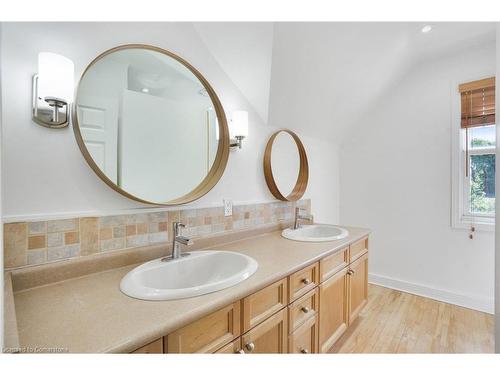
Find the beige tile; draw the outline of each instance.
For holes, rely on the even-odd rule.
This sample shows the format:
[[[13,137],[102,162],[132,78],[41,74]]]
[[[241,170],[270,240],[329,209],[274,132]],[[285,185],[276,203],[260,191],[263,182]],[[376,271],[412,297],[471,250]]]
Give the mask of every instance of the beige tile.
[[[4,266],[7,268],[16,267],[26,265],[27,259],[26,251],[27,249],[27,223],[8,223],[4,225]]]
[[[104,252],[108,251],[117,250],[125,248],[125,237],[121,237],[123,238],[114,238],[100,241],[100,251]]]
[[[64,235],[64,239],[65,245],[70,245],[75,244],[80,242],[79,233],[80,232],[66,232]]]
[[[99,251],[99,246],[98,223],[98,218],[94,217],[86,217],[80,219],[80,232],[81,254],[83,256],[98,253]]]
[[[80,251],[80,245],[78,244],[74,244],[66,246],[50,248],[47,251],[47,258],[49,262],[52,261],[56,260],[69,258],[76,257],[79,255]]]
[[[135,226],[137,226],[137,234],[144,234],[148,232],[148,224],[146,223],[139,223]]]
[[[224,230],[228,231],[233,229],[233,218],[231,217],[225,217],[224,220]]]
[[[204,218],[204,225],[211,225],[212,223],[212,217],[208,216],[207,216],[205,217]]]
[[[125,237],[125,226],[118,226],[113,228],[113,238],[120,238]]]
[[[30,265],[35,265],[42,264],[46,262],[46,249],[40,249],[38,250],[29,250],[27,253],[27,264]]]
[[[45,221],[40,221],[36,222],[29,222],[28,225],[28,234],[32,235],[33,234],[45,234],[47,230],[47,222]]]
[[[158,212],[148,213],[148,221],[157,223],[160,222],[166,222],[168,219],[168,212],[166,211],[160,211],[162,212]]]
[[[101,241],[104,240],[108,240],[112,238],[113,236],[113,231],[111,227],[103,227],[105,228],[101,228],[99,232],[99,238]]]
[[[152,244],[164,243],[168,241],[168,236],[167,232],[159,232],[155,233],[149,233],[149,243]]]
[[[127,225],[126,228],[126,236],[133,236],[137,234],[137,227],[134,223],[134,225]]]
[[[50,247],[54,247],[63,246],[64,243],[63,238],[64,233],[60,232],[55,232],[57,233],[48,233],[47,236],[47,246]]]
[[[147,234],[139,234],[141,235],[137,235],[127,236],[126,241],[126,247],[129,248],[143,246],[147,246],[149,243],[149,235]]]
[[[46,246],[46,236],[44,235],[38,235],[36,236],[32,236],[28,237],[28,248],[29,250],[34,249],[38,249],[47,247]]]
[[[161,222],[159,223],[158,224],[158,231],[163,232],[169,231],[168,230],[168,222]]]
[[[158,223],[154,222],[150,222],[149,224],[148,222],[148,232],[151,233],[155,233],[159,231],[159,227]]]
[[[99,223],[100,227],[112,227],[117,226],[124,225],[127,223],[127,219],[129,215],[117,215],[115,216],[104,216],[99,218]]]
[[[47,223],[47,232],[59,232],[74,231],[78,230],[78,219],[76,218],[74,219],[55,220],[49,221]]]

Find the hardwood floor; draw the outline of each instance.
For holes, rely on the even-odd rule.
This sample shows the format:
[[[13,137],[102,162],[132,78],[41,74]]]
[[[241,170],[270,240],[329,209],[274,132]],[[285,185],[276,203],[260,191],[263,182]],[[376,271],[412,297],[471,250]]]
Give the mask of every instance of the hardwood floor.
[[[494,349],[494,316],[492,315],[414,295],[370,284],[368,303],[356,321],[332,348],[330,353],[492,353]]]

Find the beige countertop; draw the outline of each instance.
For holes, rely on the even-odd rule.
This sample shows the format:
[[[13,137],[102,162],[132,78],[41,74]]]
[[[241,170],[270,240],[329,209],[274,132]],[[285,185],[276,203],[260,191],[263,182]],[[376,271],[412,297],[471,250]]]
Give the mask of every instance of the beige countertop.
[[[236,251],[252,257],[258,262],[259,267],[255,274],[243,282],[230,288],[213,293],[188,299],[168,301],[145,301],[131,298],[120,292],[119,285],[121,278],[136,265],[122,267],[14,292],[15,313],[17,318],[17,328],[20,347],[45,348],[73,352],[130,352],[193,321],[248,295],[323,257],[340,249],[346,245],[369,234],[370,230],[359,228],[347,227],[350,236],[342,240],[318,243],[292,241],[282,238],[279,231],[277,231],[211,247],[215,249]]]

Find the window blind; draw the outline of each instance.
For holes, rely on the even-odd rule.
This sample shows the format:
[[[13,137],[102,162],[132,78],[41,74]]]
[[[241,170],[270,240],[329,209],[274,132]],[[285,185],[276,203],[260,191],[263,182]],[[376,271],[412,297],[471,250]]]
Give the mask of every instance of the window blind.
[[[461,96],[461,128],[469,128],[495,124],[495,77],[492,77],[476,81],[466,83],[459,85],[459,89]]]

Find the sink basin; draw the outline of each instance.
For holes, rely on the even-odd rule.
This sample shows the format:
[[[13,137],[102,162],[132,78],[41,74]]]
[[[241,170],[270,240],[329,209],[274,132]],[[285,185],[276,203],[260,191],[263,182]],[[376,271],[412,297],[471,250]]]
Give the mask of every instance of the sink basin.
[[[291,240],[309,242],[323,242],[337,240],[347,237],[349,233],[346,229],[337,226],[325,224],[315,224],[311,225],[304,225],[295,230],[291,228],[283,230],[282,235],[284,237]]]
[[[165,262],[158,259],[145,263],[133,269],[121,280],[120,287],[121,291],[131,297],[146,300],[167,300],[187,298],[201,295],[224,289],[235,285],[250,277],[258,268],[257,262],[252,258],[239,253],[224,251],[196,251],[178,259]]]

